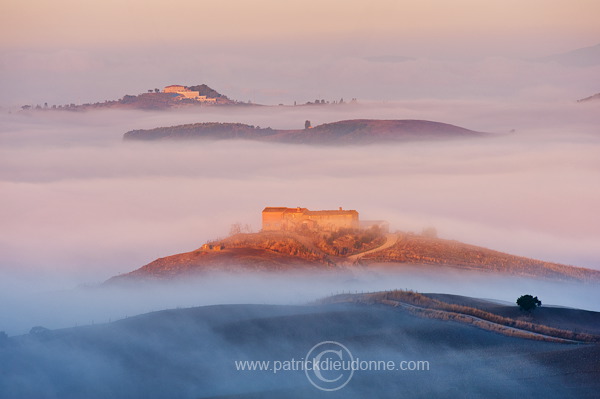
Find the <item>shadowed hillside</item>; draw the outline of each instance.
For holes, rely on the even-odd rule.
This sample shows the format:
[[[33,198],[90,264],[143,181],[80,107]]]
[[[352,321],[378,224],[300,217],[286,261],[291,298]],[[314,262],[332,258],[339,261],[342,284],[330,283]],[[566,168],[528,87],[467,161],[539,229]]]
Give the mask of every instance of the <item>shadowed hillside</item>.
[[[600,93],[598,93],[591,96],[581,99],[577,100],[578,103],[587,102],[600,102]]]
[[[600,350],[598,345],[584,345],[534,340],[501,334],[469,324],[422,316],[403,307],[371,302],[355,303],[346,299],[346,303],[332,303],[309,306],[224,305],[154,312],[106,324],[56,330],[35,329],[27,335],[5,339],[0,346],[0,392],[10,399],[84,397],[89,399],[110,397],[149,398],[363,398],[367,397],[388,398],[408,397],[413,398],[482,397],[493,398],[517,397],[574,398],[594,398],[600,386],[598,381]],[[420,371],[382,370],[357,370],[343,390],[330,392],[321,391],[310,385],[303,370],[273,371],[271,362],[264,371],[241,370],[235,362],[302,359],[313,346],[327,339],[344,344],[356,359],[399,362],[413,360],[427,361],[428,367]],[[373,293],[372,298],[384,297],[387,293]]]
[[[421,317],[449,320],[472,325],[490,331],[509,336],[552,342],[573,343],[600,343],[600,313],[575,309],[548,307],[543,309],[544,316],[540,316],[538,311],[529,313],[520,311],[517,306],[500,306],[492,302],[466,297],[441,294],[422,294],[411,291],[394,290],[383,292],[360,294],[346,294],[338,295],[324,299],[319,303],[349,303],[382,304],[387,306],[398,307]]]
[[[531,313],[521,311],[517,306],[497,303],[489,300],[477,299],[463,296],[446,294],[432,294],[424,293],[423,295],[448,304],[453,304],[478,309],[511,319],[517,319],[560,329],[596,335],[600,336],[600,313],[592,311],[543,305]]]
[[[199,123],[143,130],[133,130],[124,134],[124,140],[150,140],[207,139],[211,140],[234,139],[242,139],[283,143],[332,145],[347,144],[372,144],[382,142],[398,142],[409,141],[484,137],[485,134],[448,124],[422,120],[348,120],[320,125],[313,128],[294,130],[277,130],[269,128],[262,128],[236,123]]]

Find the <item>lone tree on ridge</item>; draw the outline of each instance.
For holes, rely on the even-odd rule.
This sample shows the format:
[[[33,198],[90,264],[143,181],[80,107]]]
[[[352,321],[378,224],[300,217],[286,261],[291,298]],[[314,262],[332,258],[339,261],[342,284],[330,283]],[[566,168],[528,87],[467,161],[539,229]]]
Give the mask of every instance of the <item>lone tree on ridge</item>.
[[[532,295],[526,294],[518,298],[516,302],[520,309],[520,310],[530,312],[536,308],[542,305],[542,302],[536,297],[538,296],[534,297]]]

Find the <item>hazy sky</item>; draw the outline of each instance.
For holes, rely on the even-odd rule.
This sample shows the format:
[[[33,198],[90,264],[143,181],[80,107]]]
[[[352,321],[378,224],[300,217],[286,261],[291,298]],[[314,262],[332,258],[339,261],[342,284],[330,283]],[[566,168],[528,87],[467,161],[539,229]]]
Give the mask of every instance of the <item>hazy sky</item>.
[[[106,0],[102,1],[78,0],[4,0],[0,20],[2,28],[1,43],[7,47],[39,46],[120,45],[189,42],[201,40],[238,41],[295,39],[310,40],[323,36],[337,38],[351,37],[386,38],[407,42],[416,40],[426,43],[432,41],[447,45],[457,40],[479,44],[509,41],[515,47],[534,44],[546,50],[564,51],[572,46],[594,44],[598,31],[597,17],[600,13],[600,3],[595,0],[530,0],[525,2],[517,0],[411,0],[407,1],[387,0],[364,1],[350,0],[306,0],[302,1],[262,0],[247,1],[243,0],[208,1],[200,0]]]
[[[230,0],[226,1],[182,0],[175,1],[3,0],[0,10],[0,106],[18,107],[24,104],[59,104],[104,101],[172,84],[191,85],[205,83],[234,99],[272,104],[352,97],[367,100],[508,96],[519,95],[522,90],[547,92],[571,100],[590,95],[598,90],[589,83],[598,70],[573,71],[542,65],[521,65],[521,61],[595,45],[600,42],[600,28],[596,18],[600,13],[600,3],[596,0],[486,0],[413,0],[337,1]],[[411,57],[411,62],[373,62],[370,57]]]
[[[303,0],[129,0],[0,0],[0,189],[3,201],[0,211],[0,303],[21,303],[13,314],[56,313],[39,308],[26,291],[19,300],[7,295],[5,286],[20,292],[25,285],[6,278],[14,272],[69,280],[61,288],[88,281],[101,281],[117,273],[130,271],[158,257],[195,249],[207,240],[227,234],[231,222],[251,223],[257,228],[264,205],[303,206],[316,209],[343,207],[357,208],[366,219],[388,218],[396,229],[414,231],[433,224],[442,236],[525,256],[600,269],[599,236],[599,115],[594,104],[578,104],[573,101],[599,92],[600,55],[588,66],[538,62],[535,58],[600,44],[600,0]],[[331,149],[240,143],[165,143],[164,147],[120,141],[126,130],[204,121],[240,122],[276,128],[300,128],[308,118],[315,124],[355,118],[424,119],[446,122],[481,131],[503,133],[516,129],[516,134],[476,143],[437,143]],[[271,104],[359,98],[359,106],[325,107],[202,108],[186,112],[11,113],[23,105],[81,103],[116,99],[172,84],[191,85],[205,83],[234,99]],[[89,321],[70,317],[50,327]],[[39,322],[30,316],[20,328],[29,328]],[[573,304],[549,296],[550,303]]]

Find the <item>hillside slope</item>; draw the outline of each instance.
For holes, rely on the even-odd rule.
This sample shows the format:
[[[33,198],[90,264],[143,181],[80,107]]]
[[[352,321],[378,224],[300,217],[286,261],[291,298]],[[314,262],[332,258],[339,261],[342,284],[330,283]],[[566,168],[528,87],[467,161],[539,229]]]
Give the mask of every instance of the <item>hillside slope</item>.
[[[402,271],[406,266],[417,265],[422,271],[447,267],[464,270],[565,281],[600,282],[600,271],[552,263],[508,254],[459,242],[404,233],[388,234],[383,241],[380,235],[365,236],[361,233],[349,233],[342,235],[322,236],[318,234],[303,234],[278,232],[266,232],[250,234],[238,234],[225,239],[209,243],[197,250],[158,259],[132,272],[111,278],[108,282],[115,282],[142,279],[165,279],[217,272],[257,271],[264,272],[283,272],[308,270],[341,272],[345,270],[379,268],[384,268],[389,271]]]
[[[6,339],[0,346],[0,393],[13,399],[46,398],[101,398],[116,397],[139,398],[325,398],[398,398],[399,392],[410,398],[487,397],[594,398],[600,386],[598,379],[600,346],[537,341],[504,335],[466,324],[419,316],[402,308],[373,303],[334,303],[314,306],[226,305],[160,311],[129,318],[106,324],[55,330],[40,330],[30,334]],[[339,391],[326,392],[316,389],[309,383],[303,370],[257,371],[237,370],[236,361],[304,359],[311,347],[325,340],[340,342],[358,359],[370,361],[426,361],[430,367],[421,371],[382,370],[376,371],[356,371],[347,385]]]
[[[600,104],[600,93],[597,93],[593,95],[582,99],[577,100],[578,103],[589,102],[599,102]]]
[[[438,266],[448,266],[456,268],[523,276],[553,279],[557,280],[590,281],[600,282],[600,271],[590,269],[558,264],[509,254],[463,243],[458,241],[427,237],[414,234],[399,234],[396,244],[384,250],[365,255],[361,260],[368,263],[388,264],[392,267],[399,263]]]
[[[536,60],[543,62],[553,62],[567,66],[588,67],[600,64],[600,44],[596,44],[596,45],[573,50],[563,53],[550,55],[545,57],[539,58]]]
[[[249,125],[234,123],[199,123],[143,130],[132,130],[124,134],[124,140],[160,140],[205,139],[213,140],[242,139],[282,143],[334,145],[347,144],[370,144],[382,142],[397,142],[423,140],[484,137],[484,133],[477,132],[449,124],[422,120],[377,120],[361,119],[342,121],[324,124],[309,129],[287,130],[277,130],[269,128],[260,128]]]
[[[55,106],[44,108],[33,108],[28,105],[28,112],[32,111],[47,112],[59,110],[74,111],[87,111],[103,109],[129,109],[153,111],[193,107],[204,107],[208,104],[191,99],[178,99],[176,94],[162,92],[157,88],[147,92],[134,95],[128,94],[117,100],[107,100],[103,102],[80,104],[70,104]],[[247,105],[229,99],[229,98],[204,84],[189,87],[190,90],[199,92],[201,96],[205,96],[216,100],[209,106],[220,105]]]

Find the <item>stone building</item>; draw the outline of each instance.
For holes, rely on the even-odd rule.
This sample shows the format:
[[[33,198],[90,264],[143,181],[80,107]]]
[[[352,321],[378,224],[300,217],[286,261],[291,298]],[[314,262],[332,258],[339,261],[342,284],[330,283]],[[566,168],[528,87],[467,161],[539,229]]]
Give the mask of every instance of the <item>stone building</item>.
[[[191,99],[199,102],[206,103],[216,103],[216,98],[207,98],[207,96],[201,96],[199,91],[192,91],[184,86],[180,85],[169,85],[171,86],[166,86],[163,90],[164,93],[173,93],[179,95],[178,99]]]
[[[169,85],[171,86],[166,86],[163,91],[165,93],[177,93],[182,92],[187,90],[185,86],[179,85]]]
[[[357,210],[343,210],[340,206],[339,210],[331,210],[311,211],[306,208],[266,207],[262,213],[262,231],[287,231],[301,229],[328,231],[333,231],[343,228],[359,229],[359,218]]]

